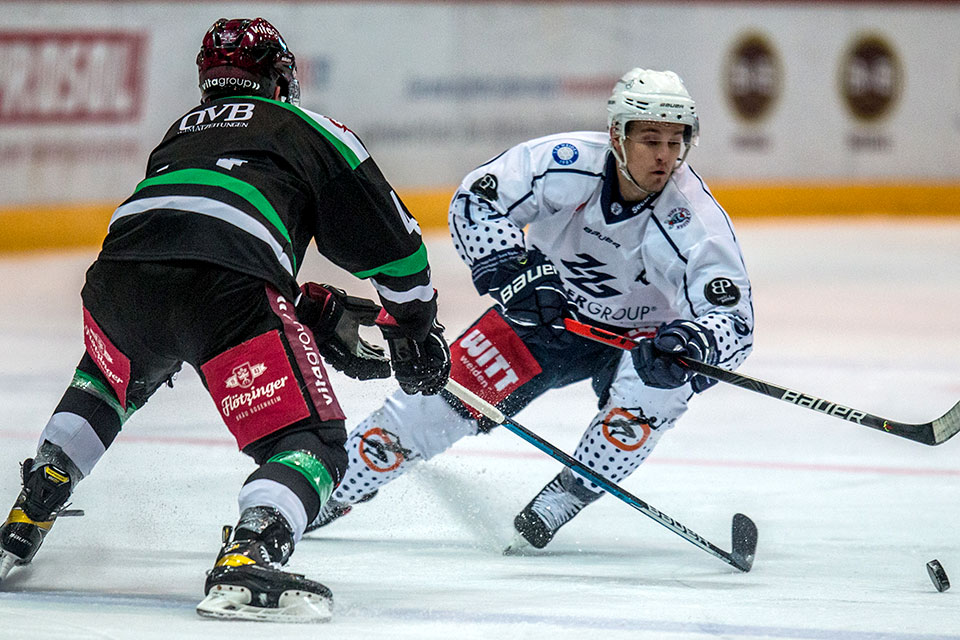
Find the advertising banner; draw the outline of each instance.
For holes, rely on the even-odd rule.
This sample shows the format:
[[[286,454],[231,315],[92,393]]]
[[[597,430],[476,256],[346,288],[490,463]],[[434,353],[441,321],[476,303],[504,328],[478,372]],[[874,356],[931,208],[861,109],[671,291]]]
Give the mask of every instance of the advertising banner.
[[[141,178],[147,155],[171,124],[199,102],[195,57],[204,31],[219,17],[265,17],[280,29],[297,57],[305,107],[341,121],[357,133],[400,192],[434,191],[439,203],[466,172],[512,145],[531,137],[569,130],[603,130],[606,126],[606,100],[617,77],[634,66],[677,71],[697,102],[702,126],[701,143],[688,161],[713,184],[933,184],[955,188],[960,178],[960,5],[952,3],[577,3],[302,3],[20,2],[1,2],[0,57],[0,210],[31,206],[120,202]]]

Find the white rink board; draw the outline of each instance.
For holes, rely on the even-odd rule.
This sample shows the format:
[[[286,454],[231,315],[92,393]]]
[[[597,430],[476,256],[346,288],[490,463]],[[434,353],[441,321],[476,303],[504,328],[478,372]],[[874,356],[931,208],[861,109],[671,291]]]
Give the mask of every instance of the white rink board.
[[[605,101],[616,78],[629,67],[670,68],[680,73],[700,106],[703,140],[690,162],[712,181],[796,180],[849,181],[956,180],[960,168],[960,58],[960,6],[950,3],[871,4],[783,3],[532,3],[290,3],[24,2],[4,2],[0,46],[0,205],[123,200],[142,175],[146,156],[172,121],[198,101],[194,60],[203,32],[217,17],[263,15],[280,28],[300,61],[305,106],[343,121],[360,135],[398,188],[448,187],[485,159],[522,140],[557,131],[605,128]],[[746,120],[731,102],[730,63],[735,45],[751,33],[766,41],[773,63],[753,69],[762,87],[766,71],[771,104],[754,120]],[[88,69],[57,35],[64,32],[89,38],[103,48],[102,33],[119,34],[138,53],[111,57],[100,71]],[[889,105],[874,121],[859,120],[846,104],[841,84],[848,75],[867,88],[889,82]],[[844,64],[852,44],[873,34],[885,43],[892,55],[890,68],[856,69]],[[94,118],[78,118],[77,103],[90,103]],[[57,93],[50,83],[59,78],[70,87]],[[112,71],[131,75],[118,87]]]

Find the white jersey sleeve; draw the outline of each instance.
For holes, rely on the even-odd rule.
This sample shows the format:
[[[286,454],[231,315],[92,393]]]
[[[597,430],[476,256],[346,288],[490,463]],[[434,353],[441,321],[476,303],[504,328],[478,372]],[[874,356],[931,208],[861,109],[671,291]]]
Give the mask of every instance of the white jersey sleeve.
[[[519,144],[467,174],[454,196],[449,209],[449,227],[455,247],[462,260],[470,267],[476,287],[481,294],[486,293],[489,278],[503,262],[516,256],[528,248],[523,229],[568,208],[570,202],[582,203],[596,188],[602,173],[569,167],[581,154],[580,149],[588,144],[595,155],[604,153],[606,141],[603,135],[592,131],[548,136]]]
[[[694,320],[711,330],[716,338],[720,354],[719,365],[730,370],[742,363],[752,349],[753,315],[751,287],[742,255],[729,219],[698,175],[685,165],[675,172],[654,209],[651,225],[647,226],[644,241],[644,261],[650,282],[663,292],[672,292],[672,307],[678,310],[683,318]]]

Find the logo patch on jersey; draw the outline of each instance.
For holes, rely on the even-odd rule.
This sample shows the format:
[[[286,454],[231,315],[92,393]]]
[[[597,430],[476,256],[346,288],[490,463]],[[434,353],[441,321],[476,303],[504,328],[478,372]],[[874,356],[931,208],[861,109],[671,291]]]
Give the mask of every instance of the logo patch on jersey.
[[[198,109],[189,113],[182,118],[177,129],[181,133],[196,132],[215,127],[224,128],[247,127],[249,120],[253,118],[256,105],[252,103],[229,103],[222,105],[214,105]]]
[[[558,164],[565,166],[572,164],[579,158],[579,150],[573,145],[569,143],[562,143],[553,148],[552,154],[553,158]]]
[[[611,201],[608,206],[602,209],[605,221],[609,225],[620,223],[632,219],[641,214],[648,209],[652,210],[655,202],[659,196],[659,192],[649,195],[641,201],[636,203],[623,203],[617,200]]]
[[[266,367],[264,363],[259,363],[251,366],[249,362],[246,362],[241,365],[233,369],[233,375],[228,378],[225,383],[228,388],[240,388],[247,389],[251,387],[256,379],[266,371]]]
[[[211,396],[214,400],[226,425],[235,437],[240,448],[281,428],[309,416],[310,412],[298,385],[278,331],[272,330],[249,340],[216,356],[202,365],[201,369]],[[250,362],[258,363],[251,367]]]
[[[724,277],[720,277],[712,280],[705,285],[704,290],[704,295],[707,300],[713,304],[723,306],[734,306],[739,302],[741,295],[739,289],[730,279]]]
[[[603,267],[607,265],[588,254],[581,253],[576,255],[580,262],[561,260],[562,264],[572,273],[572,277],[567,278],[566,282],[596,298],[606,298],[621,294],[622,292],[609,285],[603,283],[607,281],[616,279],[614,275],[598,270],[598,267]]]
[[[367,467],[374,471],[384,473],[395,469],[406,460],[412,458],[412,451],[401,446],[395,433],[375,427],[362,434],[358,448],[359,455]]]
[[[451,378],[455,380],[491,404],[497,404],[542,371],[539,364],[516,333],[496,311],[491,309],[483,316],[462,336],[450,345],[451,357]],[[470,407],[465,408],[478,418],[480,414]]]
[[[489,201],[496,201],[498,198],[498,181],[495,175],[488,173],[476,180],[470,187],[471,192]]]
[[[606,415],[602,422],[602,432],[605,439],[617,448],[624,451],[634,451],[642,447],[647,440],[657,420],[644,417],[642,412],[636,410],[638,415],[631,413],[625,409],[615,408]]]
[[[681,229],[687,226],[690,222],[692,218],[691,212],[687,209],[683,207],[676,207],[668,213],[667,222],[668,226],[672,229]]]
[[[235,158],[221,158],[217,160],[216,165],[229,171],[235,167],[240,166],[248,162],[247,160],[243,160]]]
[[[126,393],[130,378],[131,364],[128,358],[111,342],[103,331],[97,324],[84,306],[83,311],[83,328],[85,348],[116,394],[122,406],[126,409]]]
[[[293,361],[299,370],[311,401],[321,420],[345,419],[345,416],[335,396],[317,348],[315,337],[311,331],[296,318],[293,304],[268,285],[266,291],[271,308],[282,321],[284,333],[293,355]]]
[[[595,237],[601,241],[612,245],[617,249],[621,248],[621,244],[615,241],[610,237],[599,232],[593,229],[588,226],[584,226],[583,231],[587,234]]]

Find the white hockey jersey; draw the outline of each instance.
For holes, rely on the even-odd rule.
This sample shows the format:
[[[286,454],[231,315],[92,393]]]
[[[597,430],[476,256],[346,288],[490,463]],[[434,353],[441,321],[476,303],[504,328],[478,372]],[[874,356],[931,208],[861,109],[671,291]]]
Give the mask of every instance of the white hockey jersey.
[[[626,329],[653,331],[662,323],[681,318],[696,320],[713,331],[720,349],[720,365],[730,369],[740,364],[752,348],[753,316],[751,286],[730,219],[701,179],[686,163],[674,172],[664,189],[640,202],[624,202],[619,195],[615,161],[605,132],[573,132],[547,136],[519,144],[468,174],[455,194],[449,212],[450,231],[458,253],[472,271],[474,282],[481,294],[486,293],[490,276],[502,262],[528,249],[537,248],[559,269],[572,310],[582,320],[622,332]]]

